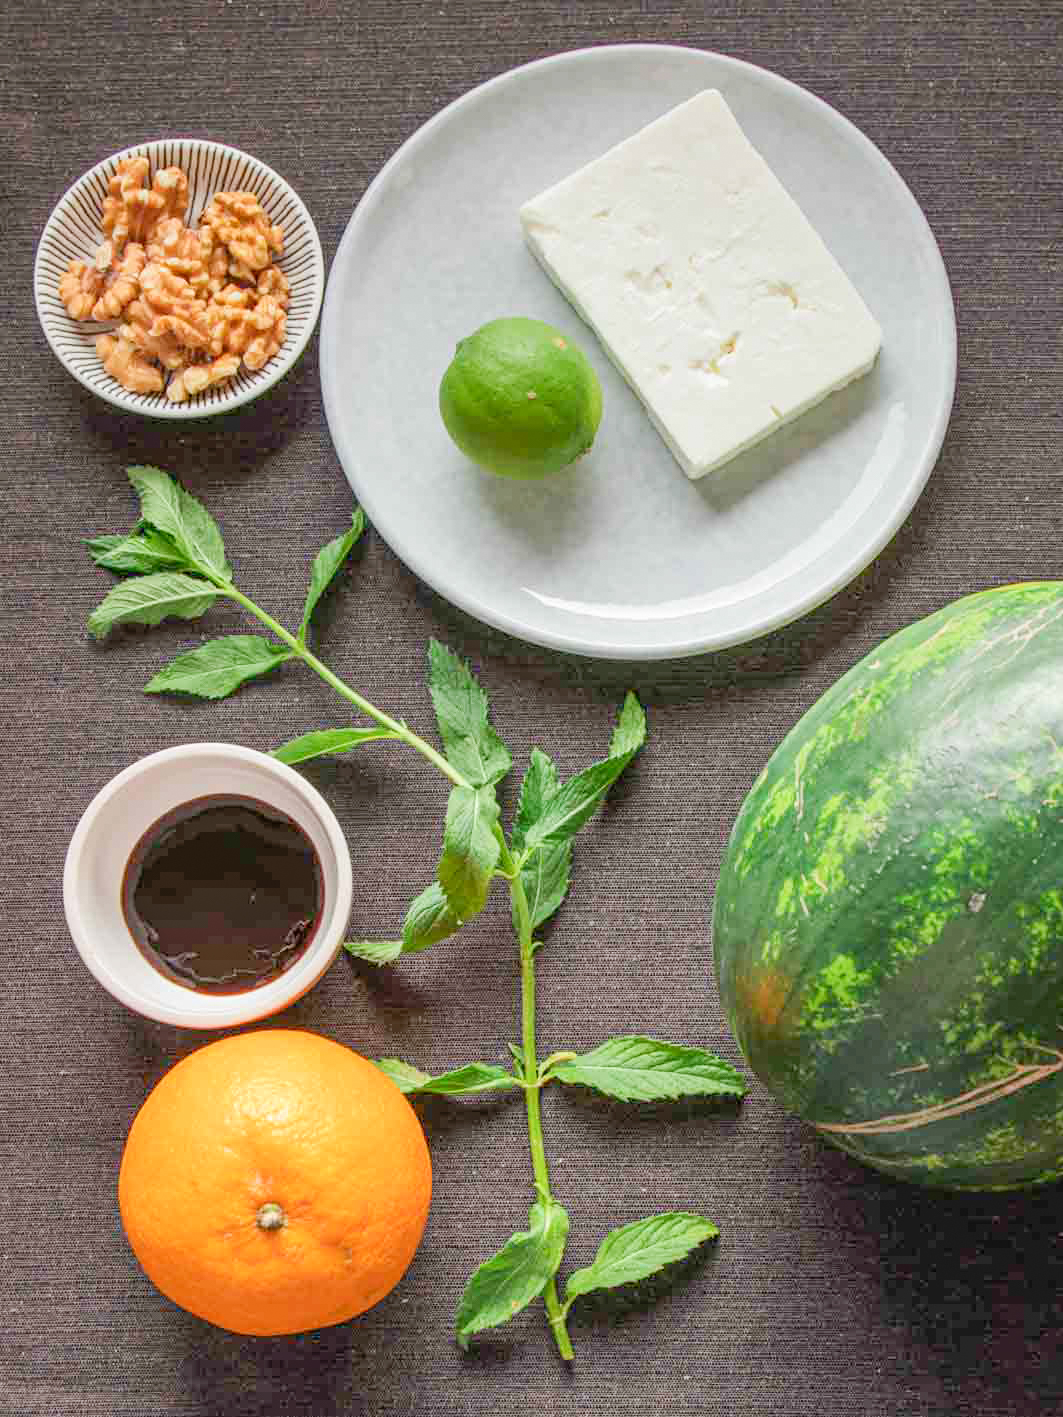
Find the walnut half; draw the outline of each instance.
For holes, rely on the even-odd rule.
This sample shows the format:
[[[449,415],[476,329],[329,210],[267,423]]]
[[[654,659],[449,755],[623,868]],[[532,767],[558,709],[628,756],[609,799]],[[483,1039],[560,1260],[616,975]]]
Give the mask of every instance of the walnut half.
[[[135,157],[121,161],[108,184],[108,195],[104,198],[101,217],[101,227],[105,235],[111,238],[116,252],[120,252],[128,240],[144,243],[150,236],[157,222],[168,217],[184,215],[188,199],[188,178],[180,168],[170,167],[156,172],[150,188],[146,186],[149,169],[148,158]]]
[[[240,355],[246,368],[253,370],[261,369],[280,349],[285,335],[287,317],[280,300],[287,304],[286,292],[259,295],[257,291],[230,283],[213,298],[207,309],[207,319],[211,329],[210,348],[215,354],[228,353]]]
[[[92,320],[101,321],[118,319],[129,304],[136,298],[139,288],[139,278],[146,263],[146,254],[143,246],[135,242],[128,242],[119,260],[114,257],[111,242],[104,242],[97,254],[96,267],[104,271],[103,291],[93,307]]]
[[[105,276],[94,264],[90,265],[82,260],[73,259],[59,281],[58,288],[59,297],[70,317],[76,320],[89,319],[96,303],[102,294]]]
[[[162,371],[127,339],[105,334],[98,337],[96,344],[96,351],[106,371],[126,390],[135,393],[158,393],[164,388]]]
[[[238,355],[222,355],[208,364],[189,365],[172,376],[166,388],[166,397],[170,402],[181,403],[210,386],[223,382],[234,376],[239,368],[240,360]]]
[[[279,254],[283,251],[283,233],[280,227],[272,225],[253,193],[242,191],[218,192],[200,217],[201,224],[212,228],[217,238],[227,249],[238,270],[232,273],[241,279],[254,280],[254,273],[268,267],[272,252]]]

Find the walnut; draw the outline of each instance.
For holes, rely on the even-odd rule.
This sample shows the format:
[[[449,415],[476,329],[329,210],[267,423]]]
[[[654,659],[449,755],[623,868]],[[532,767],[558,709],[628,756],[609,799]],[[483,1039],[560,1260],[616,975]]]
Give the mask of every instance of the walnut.
[[[167,400],[177,403],[185,402],[189,397],[202,392],[205,388],[228,380],[238,371],[240,362],[239,355],[227,354],[214,359],[210,364],[189,365],[172,376],[166,388]]]
[[[280,349],[285,336],[287,316],[273,295],[260,297],[251,316],[251,322],[256,332],[249,342],[243,354],[243,362],[248,369],[254,370],[261,369]]]
[[[140,285],[143,296],[152,306],[164,313],[170,313],[180,304],[190,304],[198,302],[199,298],[195,289],[185,277],[169,269],[159,262],[152,260],[145,265],[140,274]]]
[[[101,227],[105,235],[112,239],[115,251],[121,251],[128,240],[144,243],[151,234],[157,222],[171,216],[182,216],[187,206],[188,194],[188,180],[182,170],[176,167],[157,170],[150,189],[146,186],[149,169],[148,158],[136,157],[120,162],[108,184],[108,194],[102,203]]]
[[[121,326],[119,333],[137,348],[153,356],[168,370],[178,370],[189,361],[191,351],[203,350],[208,346],[211,332],[203,303],[199,301],[167,301],[162,298],[151,304],[145,291],[140,298],[132,302],[126,312],[126,323]]]
[[[200,261],[202,254],[198,231],[187,227],[179,217],[167,217],[156,223],[147,246],[147,251],[150,261],[162,263],[169,259]]]
[[[140,273],[141,302],[151,311],[153,322],[152,334],[172,333],[180,343],[194,349],[204,348],[210,340],[210,325],[206,317],[206,305],[189,281],[156,262],[149,262]]]
[[[129,237],[132,212],[145,196],[145,186],[150,168],[147,157],[136,157],[120,161],[108,183],[108,194],[103,201],[101,215],[101,227],[105,235],[111,237],[116,249],[121,249]]]
[[[96,351],[106,371],[126,389],[134,393],[159,393],[163,387],[162,372],[153,364],[129,340],[104,333],[96,340]]]
[[[226,248],[215,240],[213,228],[205,226],[197,230],[185,226],[179,217],[171,217],[157,223],[147,248],[149,260],[186,280],[198,296],[206,299],[223,288],[229,277],[229,257]]]
[[[157,315],[152,328],[152,335],[157,336],[172,335],[177,342],[189,350],[198,350],[206,348],[210,341],[210,330],[206,318],[205,309],[201,308],[194,311]]]
[[[161,219],[174,217],[183,218],[188,206],[188,177],[181,168],[174,166],[168,168],[157,170],[153,182],[153,190],[162,196],[165,205]]]
[[[229,282],[213,297],[212,304],[229,309],[251,309],[255,299],[255,291],[246,286],[242,286]]]
[[[244,322],[253,302],[254,292],[247,288],[229,283],[213,295],[206,309],[206,317],[210,332],[209,348],[213,354],[233,353],[242,354],[247,341],[244,335]]]
[[[139,277],[146,263],[146,254],[142,244],[131,242],[127,244],[119,260],[114,259],[112,243],[108,241],[103,244],[97,253],[96,264],[98,271],[101,267],[105,271],[103,289],[92,310],[92,319],[99,321],[118,319],[127,306],[136,298],[139,290]]]
[[[283,252],[283,234],[281,228],[271,224],[253,193],[241,191],[217,193],[200,218],[201,225],[212,227],[218,239],[228,250],[230,258],[241,272],[246,268],[249,274],[238,277],[245,279],[253,278],[249,273],[265,269],[271,262],[271,252]]]
[[[135,349],[156,360],[167,370],[173,371],[184,367],[188,357],[186,349],[172,331],[156,330],[156,314],[141,298],[131,303],[126,312],[126,320],[119,328],[118,334]]]
[[[287,317],[278,297],[269,294],[258,295],[257,291],[230,284],[215,296],[208,307],[207,316],[211,329],[210,349],[217,354],[226,352],[240,355],[246,368],[259,370],[281,347],[285,334]]]
[[[257,281],[257,290],[260,295],[269,295],[273,297],[285,312],[288,308],[290,297],[290,285],[285,275],[278,267],[271,265],[259,273]]]
[[[59,297],[71,318],[81,320],[90,318],[94,307],[102,292],[105,278],[103,272],[81,260],[71,260],[67,270],[60,279],[58,287]]]
[[[221,290],[229,280],[230,257],[227,248],[217,238],[213,227],[203,224],[195,234],[198,238],[200,258],[207,277],[203,292],[207,298]]]
[[[242,261],[229,257],[227,273],[230,280],[254,285],[256,281],[258,272]]]

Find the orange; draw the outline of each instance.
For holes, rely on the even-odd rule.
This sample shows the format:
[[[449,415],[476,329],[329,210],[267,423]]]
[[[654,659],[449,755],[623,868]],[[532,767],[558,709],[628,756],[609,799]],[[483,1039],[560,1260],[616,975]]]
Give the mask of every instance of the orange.
[[[176,1304],[224,1329],[251,1335],[291,1334],[343,1322],[374,1306],[397,1285],[418,1249],[431,1197],[431,1163],[420,1121],[399,1088],[373,1064],[343,1045],[304,1031],[271,1029],[233,1036],[205,1046],[174,1066],[154,1088],[133,1122],[123,1155],[118,1186],[120,1213],[133,1252],[153,1284]]]

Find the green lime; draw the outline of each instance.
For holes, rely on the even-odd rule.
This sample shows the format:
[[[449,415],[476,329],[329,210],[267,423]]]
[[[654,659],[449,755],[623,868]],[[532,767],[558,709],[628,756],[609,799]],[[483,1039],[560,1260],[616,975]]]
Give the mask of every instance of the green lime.
[[[442,419],[453,441],[473,461],[495,473],[513,478],[536,478],[559,471],[589,451],[601,420],[602,396],[599,380],[584,354],[562,332],[543,322],[521,316],[492,320],[461,341],[440,385],[439,402]]]

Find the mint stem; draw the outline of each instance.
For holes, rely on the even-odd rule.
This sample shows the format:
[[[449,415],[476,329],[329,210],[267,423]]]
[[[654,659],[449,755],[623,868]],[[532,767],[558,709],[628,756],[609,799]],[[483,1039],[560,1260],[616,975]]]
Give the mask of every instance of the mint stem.
[[[526,1107],[530,1154],[537,1188],[545,1200],[552,1199],[542,1127],[536,1044],[536,1012],[534,954],[530,911],[520,872],[508,849],[504,846],[501,861],[503,871],[510,873],[509,886],[518,931],[521,971],[521,1018]],[[575,1358],[553,1275],[542,1292],[551,1327],[561,1357],[567,1360]]]
[[[300,641],[271,616],[229,582],[210,577],[220,592],[239,603],[285,644],[339,694],[357,708],[361,713],[392,733],[423,756],[456,786],[469,787],[468,781],[438,751],[412,731],[405,723],[395,720],[360,695],[337,676]]]
[[[531,915],[520,872],[520,863],[512,854],[500,829],[500,872],[507,878],[518,932],[521,970],[521,1004],[524,1086],[530,1152],[537,1191],[545,1201],[552,1198],[542,1127],[536,1040],[535,975]],[[471,787],[469,782],[444,756],[405,725],[380,710],[341,680],[300,640],[230,582],[211,574],[209,578],[219,591],[242,606],[333,689],[363,714],[417,751],[456,786]],[[559,1353],[566,1360],[573,1360],[574,1352],[566,1323],[566,1312],[559,1301],[555,1277],[551,1277],[542,1294]]]

